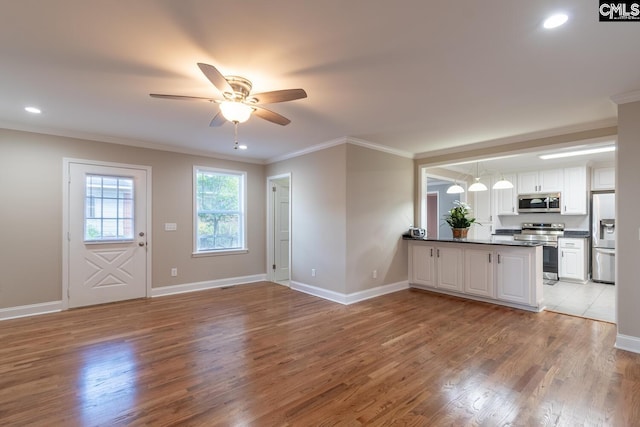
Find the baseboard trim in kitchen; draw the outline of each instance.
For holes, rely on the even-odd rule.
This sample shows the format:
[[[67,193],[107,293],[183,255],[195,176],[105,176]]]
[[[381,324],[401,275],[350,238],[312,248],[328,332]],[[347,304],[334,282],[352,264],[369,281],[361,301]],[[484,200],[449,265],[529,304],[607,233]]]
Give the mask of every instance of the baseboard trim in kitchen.
[[[408,281],[398,282],[369,289],[349,294],[345,294],[294,281],[290,281],[290,287],[291,289],[302,292],[325,299],[345,305],[353,304],[362,301],[409,288]]]
[[[629,336],[621,334],[617,334],[615,348],[632,352],[640,354],[640,338],[632,336]]]

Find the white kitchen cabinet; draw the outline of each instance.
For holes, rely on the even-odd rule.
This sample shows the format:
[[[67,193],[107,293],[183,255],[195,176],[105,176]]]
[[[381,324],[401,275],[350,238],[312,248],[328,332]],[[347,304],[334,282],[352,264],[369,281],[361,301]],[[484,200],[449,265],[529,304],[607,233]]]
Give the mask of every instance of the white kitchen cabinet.
[[[587,168],[580,166],[578,167],[564,168],[564,189],[561,196],[562,208],[561,214],[566,215],[586,215],[588,212],[588,196],[587,173]]]
[[[558,238],[558,274],[560,279],[565,280],[573,280],[583,282],[587,282],[587,269],[588,261],[586,247],[586,239],[582,238]]]
[[[409,282],[412,286],[442,293],[455,295],[529,310],[538,311],[542,306],[542,247],[512,246],[498,244],[484,244],[469,242],[416,241],[409,241]]]
[[[437,266],[437,287],[443,289],[451,291],[463,291],[463,251],[461,247],[453,246],[436,246]]]
[[[436,287],[436,267],[435,260],[436,250],[435,246],[430,245],[416,244],[411,244],[409,247],[409,267],[410,283],[418,284],[430,287]]]
[[[493,222],[477,222],[472,224],[470,232],[472,233],[473,239],[478,240],[491,240],[493,229]]]
[[[475,295],[491,298],[495,298],[494,279],[494,260],[495,256],[493,250],[477,249],[470,249],[464,248],[464,289],[465,293]]]
[[[494,215],[518,215],[517,208],[517,176],[514,174],[506,174],[494,177],[494,183],[501,179],[502,177],[514,184],[514,187],[509,189],[500,189],[492,190],[492,196],[494,208]]]
[[[563,188],[563,169],[551,169],[546,170],[518,173],[518,193],[522,194],[544,192],[560,192]]]
[[[468,194],[473,195],[472,202],[472,215],[476,218],[476,222],[470,228],[471,238],[478,240],[485,240],[489,239],[493,229],[492,194],[491,187],[492,183],[490,177],[480,178],[479,182],[480,182],[487,186],[488,190],[484,191],[472,192]]]
[[[593,191],[610,190],[615,190],[615,167],[600,167],[592,169],[591,184],[591,188]]]
[[[492,192],[491,188],[492,184],[491,179],[487,177],[488,178],[482,178],[478,181],[487,186],[488,190],[485,191],[469,192],[469,194],[473,194],[472,212],[477,222],[485,223],[492,222]]]
[[[529,305],[534,305],[535,301],[532,300],[532,295],[531,288],[536,285],[532,282],[531,267],[532,259],[529,253],[521,251],[505,249],[500,249],[496,255],[496,296],[498,299],[514,303]]]

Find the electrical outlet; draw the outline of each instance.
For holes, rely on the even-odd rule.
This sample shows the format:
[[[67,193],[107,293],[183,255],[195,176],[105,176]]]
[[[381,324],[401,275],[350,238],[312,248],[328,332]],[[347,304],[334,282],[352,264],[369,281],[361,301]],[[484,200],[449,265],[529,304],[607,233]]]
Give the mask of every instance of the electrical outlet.
[[[377,279],[377,270],[373,270],[372,274],[372,278],[375,279]]]
[[[311,270],[311,276],[314,277],[316,276],[316,269],[314,268],[312,269]]]
[[[172,277],[176,277],[178,273],[177,268],[173,267],[175,268],[171,268],[171,275]]]

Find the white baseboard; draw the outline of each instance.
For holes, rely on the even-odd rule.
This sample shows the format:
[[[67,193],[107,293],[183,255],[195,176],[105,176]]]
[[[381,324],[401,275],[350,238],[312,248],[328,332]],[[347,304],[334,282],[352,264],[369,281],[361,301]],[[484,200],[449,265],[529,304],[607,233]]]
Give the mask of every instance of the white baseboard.
[[[221,279],[199,282],[153,288],[151,289],[151,297],[157,297],[184,293],[235,285],[266,281],[266,274],[259,274],[257,275],[245,276]]]
[[[294,281],[290,281],[290,288],[294,290],[302,292],[345,305],[347,305],[401,290],[408,289],[409,286],[407,281],[399,282],[349,294],[345,294]]]
[[[346,295],[346,304],[351,304],[355,303],[380,296],[402,290],[408,289],[409,285],[408,281],[403,281],[395,283],[392,284],[384,285],[374,288],[349,294]]]
[[[62,311],[62,301],[53,301],[44,303],[34,304],[0,309],[0,320],[5,320],[23,317],[38,315]]]
[[[614,347],[618,349],[624,350],[636,353],[640,353],[640,338],[632,336],[622,335],[624,334],[617,334],[616,341]]]

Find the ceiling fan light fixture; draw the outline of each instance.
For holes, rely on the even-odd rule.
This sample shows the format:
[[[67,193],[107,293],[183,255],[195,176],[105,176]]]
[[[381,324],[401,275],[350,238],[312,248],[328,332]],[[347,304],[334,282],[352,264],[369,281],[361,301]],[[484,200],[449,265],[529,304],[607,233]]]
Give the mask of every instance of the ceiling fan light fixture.
[[[232,122],[243,123],[247,121],[251,115],[254,109],[247,105],[241,102],[229,101],[224,101],[220,103],[220,107],[222,114],[228,121]]]

